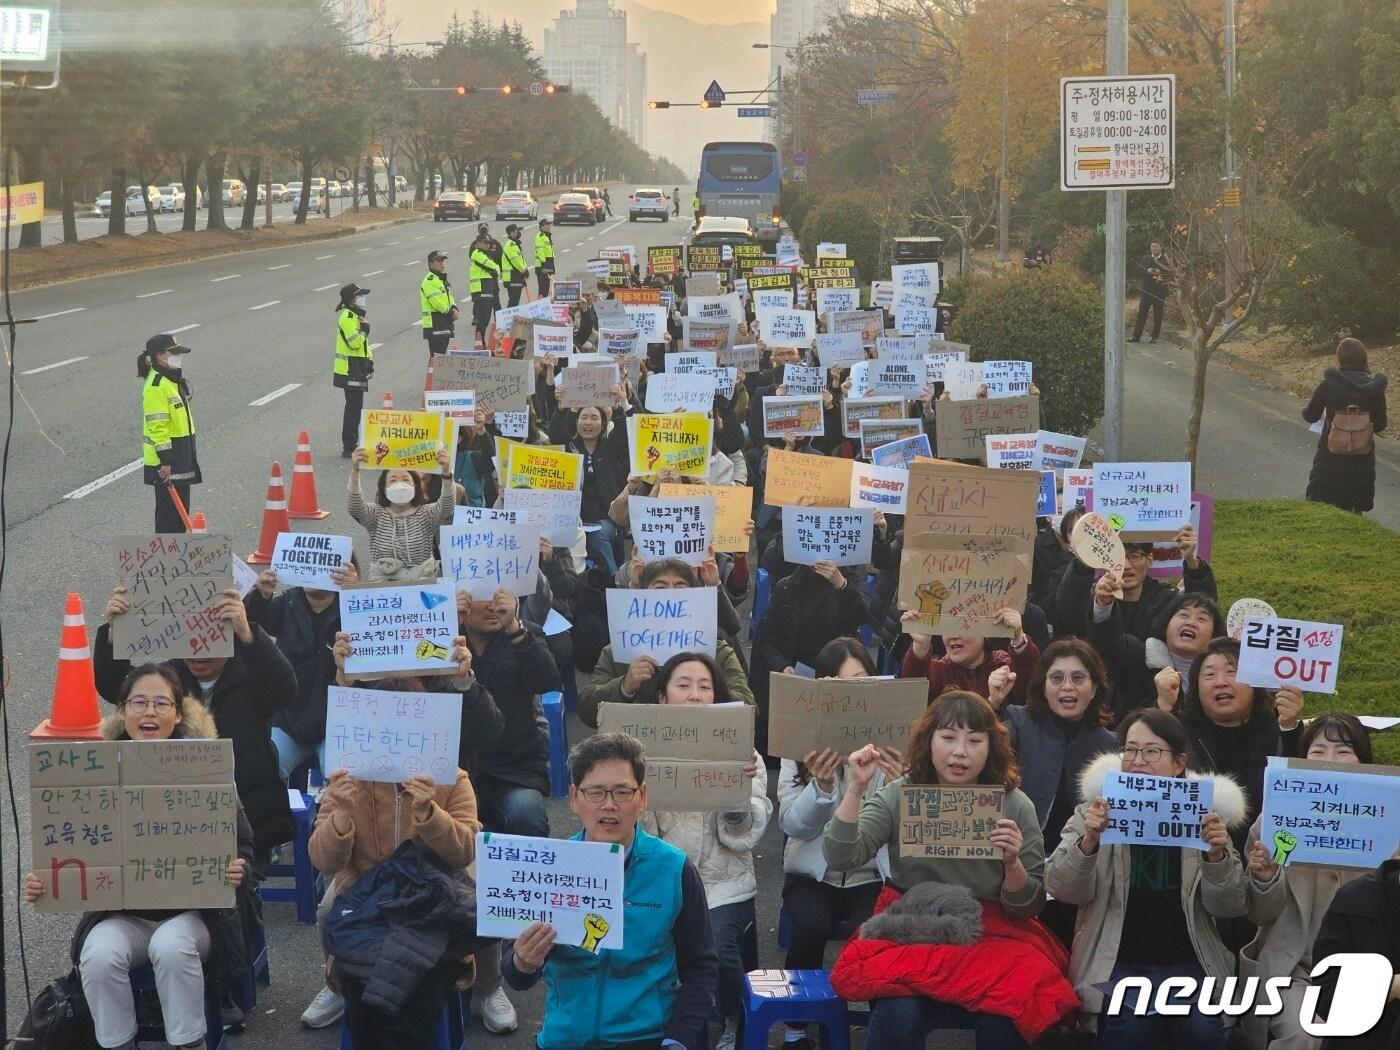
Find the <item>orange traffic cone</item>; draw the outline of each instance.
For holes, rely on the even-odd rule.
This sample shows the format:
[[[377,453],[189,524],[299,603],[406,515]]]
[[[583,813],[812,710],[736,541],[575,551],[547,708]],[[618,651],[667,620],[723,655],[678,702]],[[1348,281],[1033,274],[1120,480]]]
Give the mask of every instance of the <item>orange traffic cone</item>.
[[[381,409],[386,410],[392,410],[394,407],[393,396],[391,391],[386,390],[382,398]]]
[[[287,505],[280,462],[273,461],[258,548],[245,559],[248,564],[270,564],[278,534],[291,531],[287,511]]]
[[[195,512],[192,517],[190,530],[191,534],[208,534],[208,529],[204,512]]]
[[[50,717],[42,721],[29,736],[40,739],[100,739],[101,718],[98,707],[93,666],[80,595],[69,592],[66,602],[56,677]]]
[[[437,355],[430,354],[425,381],[424,391],[430,391],[433,387],[434,362]]]
[[[320,508],[318,504],[308,432],[300,431],[293,471],[290,501],[288,515],[289,519],[308,520],[317,520],[327,517],[330,512]]]

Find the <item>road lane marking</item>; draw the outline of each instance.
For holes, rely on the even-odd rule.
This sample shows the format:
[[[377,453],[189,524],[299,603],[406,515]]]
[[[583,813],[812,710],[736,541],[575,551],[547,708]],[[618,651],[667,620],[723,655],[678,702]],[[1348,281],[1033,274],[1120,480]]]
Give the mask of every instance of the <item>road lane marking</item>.
[[[249,407],[259,407],[267,404],[279,397],[284,395],[300,387],[303,384],[297,383],[289,383],[256,400],[249,403]]]
[[[382,342],[374,342],[376,343],[371,343],[369,349],[372,351],[378,349],[384,345]]]
[[[280,264],[266,268],[270,271],[280,270],[281,269],[290,267],[292,264],[289,263],[285,264]]]
[[[382,274],[386,271],[381,269],[362,274],[362,278],[368,278]]]
[[[210,280],[210,283],[219,283],[224,281],[241,277],[241,274],[231,274],[215,278]]]
[[[408,267],[418,265],[420,261],[416,260],[411,260],[403,264],[404,267]]]
[[[31,320],[39,321],[58,317],[79,312],[83,312],[86,308],[78,307],[36,316]]]
[[[333,283],[314,288],[313,291],[318,292],[325,291],[337,286]]]
[[[329,254],[317,257],[316,257],[314,261],[320,261],[333,258],[336,256],[333,254]]]
[[[267,302],[249,308],[249,312],[257,311],[280,304],[281,300],[275,300]]]
[[[143,299],[168,294],[174,290],[172,289],[165,289],[157,291],[151,292],[136,295],[136,298]]]
[[[25,376],[37,374],[68,365],[74,363],[80,362],[88,359],[87,355],[63,360],[47,365],[23,371],[20,374]]]
[[[357,248],[355,253],[363,253],[372,250],[372,246],[362,248],[358,249]]]
[[[386,246],[396,246],[401,244],[402,242],[401,240],[397,240],[392,242],[388,242]]]
[[[138,458],[63,496],[64,500],[74,500],[81,499],[107,485],[134,472],[143,466],[143,460]]]
[[[169,330],[162,334],[174,335],[200,327],[200,323],[193,323]]]
[[[426,235],[421,235],[413,238],[414,241],[420,241],[426,237]]]

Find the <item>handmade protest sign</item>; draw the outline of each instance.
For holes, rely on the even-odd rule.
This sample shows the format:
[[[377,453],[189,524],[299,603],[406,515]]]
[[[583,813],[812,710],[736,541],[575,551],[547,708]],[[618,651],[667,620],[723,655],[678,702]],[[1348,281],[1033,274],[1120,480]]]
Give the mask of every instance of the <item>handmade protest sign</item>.
[[[904,751],[914,722],[924,713],[928,703],[928,683],[920,679],[835,678],[821,679],[770,672],[768,755],[800,760],[810,751],[830,748],[845,756],[867,744]]]
[[[718,353],[714,351],[684,351],[668,353],[664,359],[667,372],[679,374],[688,373],[710,374],[718,366]]]
[[[997,637],[1006,635],[1008,629],[993,619],[1000,609],[1009,607],[1021,612],[1025,607],[1030,571],[1031,554],[1019,552],[999,537],[978,539],[906,533],[906,544],[902,551],[898,595],[901,605],[919,614],[917,619],[903,622],[904,632],[971,637]]]
[[[599,353],[613,357],[633,357],[641,354],[640,331],[634,328],[600,329],[598,347]]]
[[[1024,434],[988,434],[985,439],[986,448],[985,461],[988,467],[994,469],[1035,470],[1038,453],[1038,437],[1036,433]]]
[[[983,362],[982,382],[986,385],[988,397],[1008,397],[1029,394],[1032,381],[1032,363],[1028,361],[1010,360],[991,360]]]
[[[865,360],[865,355],[860,333],[848,332],[832,333],[817,333],[815,338],[819,362],[824,369],[847,366]]]
[[[710,417],[696,413],[671,413],[667,414],[645,414],[629,416],[629,444],[631,451],[631,469],[634,474],[651,475],[667,469],[675,470],[683,476],[708,478],[713,422]]]
[[[920,360],[905,361],[880,358],[857,366],[865,369],[867,393],[876,396],[896,396],[907,399],[917,399],[921,394],[925,385],[925,368]]]
[[[722,317],[714,320],[701,320],[685,316],[683,320],[683,343],[687,350],[717,353],[737,340],[737,324],[731,319]]]
[[[474,390],[477,412],[523,411],[527,409],[529,395],[533,392],[532,362],[491,356],[446,356],[436,361],[431,383],[433,391],[454,390]]]
[[[895,312],[895,330],[904,335],[924,335],[931,336],[937,332],[938,312],[934,307],[919,305],[901,305],[896,301]]]
[[[573,304],[582,301],[582,281],[576,280],[561,280],[555,279],[550,286],[550,299],[557,303]]]
[[[665,246],[649,246],[647,250],[647,263],[649,271],[654,275],[671,274],[678,272],[683,266],[683,248],[679,245],[667,245]]]
[[[1125,547],[1120,535],[1103,516],[1095,512],[1086,512],[1075,524],[1070,537],[1070,547],[1078,559],[1089,567],[1117,571],[1121,571],[1125,563]]]
[[[456,781],[462,713],[461,694],[381,690],[331,685],[327,687],[326,760],[330,769],[344,769],[358,780],[397,784],[412,776],[429,776],[440,786],[452,786]]]
[[[506,487],[546,489],[577,489],[581,487],[583,457],[578,454],[519,443],[512,443],[507,463]]]
[[[870,397],[868,398],[848,398],[842,401],[842,412],[843,432],[846,437],[856,438],[860,437],[860,422],[865,419],[870,419],[891,421],[905,418],[906,404],[902,397]]]
[[[442,414],[456,426],[473,426],[475,419],[475,392],[471,390],[441,391],[424,391],[423,400],[424,411]]]
[[[626,327],[635,328],[640,332],[639,340],[644,344],[665,343],[667,333],[667,309],[659,305],[624,305],[625,316],[620,323],[608,327]]]
[[[860,306],[860,294],[858,288],[816,288],[816,312],[819,317],[832,313],[858,310]]]
[[[999,538],[1011,549],[1030,554],[1035,538],[1035,511],[1038,498],[1038,480],[1033,473],[993,470],[936,460],[917,460],[910,465],[910,491],[906,521],[906,536],[929,533],[965,539]]]
[[[1271,689],[1292,686],[1304,691],[1331,693],[1336,691],[1340,661],[1343,625],[1280,618],[1266,619],[1248,618],[1244,625],[1237,676],[1239,682]]]
[[[648,412],[663,413],[678,411],[694,413],[703,413],[709,411],[713,405],[716,389],[716,380],[712,373],[668,371],[647,376],[645,407]]]
[[[850,502],[851,507],[868,507],[881,510],[888,514],[904,514],[906,509],[907,492],[909,481],[908,470],[904,468],[876,466],[857,462],[852,471]]]
[[[918,419],[896,419],[892,420],[867,418],[861,420],[859,424],[860,455],[866,458],[871,457],[875,449],[896,442],[923,437],[926,441],[928,437],[924,434],[922,421]]]
[[[916,336],[882,336],[875,339],[876,355],[879,360],[904,362],[911,364],[922,364],[926,351],[925,344],[929,341],[925,338]]]
[[[1124,462],[1120,463],[1097,463],[1094,468],[1094,507],[1118,527],[1125,540],[1171,540],[1190,521],[1191,466],[1189,462]]]
[[[839,507],[848,506],[852,460],[795,452],[772,447],[768,452],[766,482],[764,490],[765,505],[774,506],[818,506]]]
[[[718,351],[718,363],[725,366],[740,368],[747,373],[754,372],[759,369],[760,357],[756,343],[747,343],[724,348]]]
[[[811,311],[798,309],[785,310],[767,310],[755,316],[764,339],[770,346],[806,348],[812,344],[816,334],[815,316]]]
[[[935,261],[922,263],[895,265],[891,267],[891,279],[894,291],[916,293],[929,307],[934,305],[939,287],[939,264]]]
[[[712,498],[715,502],[714,524],[710,542],[717,552],[746,552],[749,548],[749,537],[747,527],[751,517],[752,491],[745,486],[667,483],[659,485],[657,496],[670,499]]]
[[[539,528],[529,521],[513,524],[496,521],[483,521],[475,524],[442,526],[439,530],[439,545],[443,578],[454,585],[457,591],[465,591],[475,600],[488,600],[502,587],[519,598],[533,594],[538,584]]]
[[[716,510],[714,497],[698,496],[691,498],[656,498],[631,495],[627,498],[630,530],[644,562],[675,557],[692,566],[699,566],[706,560],[710,538],[713,534]]]
[[[958,362],[951,362],[945,365],[943,376],[944,391],[952,401],[962,401],[976,399],[982,387],[983,363],[963,360]]]
[[[233,655],[233,631],[220,615],[226,594],[233,586],[231,542],[227,535],[163,534],[119,536],[114,546],[118,586],[124,587],[131,609],[112,618],[111,633],[114,657],[136,663],[193,657],[200,659]]]
[[[1103,790],[1108,806],[1108,824],[1099,841],[1106,845],[1120,843],[1136,845],[1175,846],[1206,851],[1208,847],[1201,835],[1202,821],[1213,805],[1214,780],[1165,777],[1109,771],[1106,776]]]
[[[1000,857],[1001,850],[990,842],[991,834],[1005,814],[1005,788],[1000,786],[974,785],[963,787],[922,786],[904,787],[900,792],[899,835],[898,854],[902,857],[927,857],[949,859],[995,859]]]
[[[1189,521],[1196,534],[1196,553],[1198,558],[1204,561],[1210,561],[1213,541],[1214,498],[1204,492],[1191,492]],[[1178,579],[1183,577],[1185,572],[1183,552],[1174,540],[1155,542],[1149,575],[1160,578]]]
[[[907,471],[916,458],[933,456],[927,434],[921,432],[917,435],[895,440],[875,447],[870,450],[870,457],[872,465],[883,468],[897,468]]]
[[[599,732],[624,732],[642,741],[647,763],[648,808],[657,811],[730,811],[748,808],[752,781],[744,775],[744,766],[753,758],[754,708],[744,704],[700,705],[643,705],[604,703],[599,708]]]
[[[793,293],[789,287],[770,288],[753,287],[752,282],[756,279],[750,278],[751,298],[756,312],[764,310],[779,309],[784,310],[793,308]]]
[[[718,271],[726,269],[724,257],[719,245],[697,245],[691,244],[688,248],[688,269],[692,271],[686,278],[686,290],[687,298],[719,295],[723,289]]]
[[[974,399],[969,401],[941,400],[935,402],[936,444],[941,457],[986,462],[986,436],[991,434],[1023,433],[1037,428],[1039,423],[1039,400],[1036,395],[1018,397]]]
[[[608,299],[598,298],[591,304],[600,328],[626,328],[631,326],[624,303],[618,299]]]
[[[450,659],[453,640],[457,633],[457,614],[454,584],[448,581],[424,582],[409,585],[348,588],[340,591],[341,630],[349,635],[353,651],[346,662],[346,673],[353,676],[386,674],[431,675],[456,671],[456,664]]]
[[[238,590],[240,597],[246,597],[256,584],[259,574],[245,563],[242,559],[235,555],[231,558],[234,587]]]
[[[495,424],[497,429],[502,437],[522,440],[527,437],[529,411],[496,411],[495,416]]]
[[[558,404],[561,408],[580,409],[586,407],[611,405],[614,399],[614,389],[620,381],[614,366],[581,366],[575,365],[564,369],[559,375]]]
[[[825,387],[824,379],[825,373],[823,367],[788,364],[783,367],[780,385],[786,388],[786,395],[820,395]]]
[[[482,507],[462,506],[454,507],[453,525],[470,525],[486,522],[492,523],[499,522],[514,524],[524,520],[523,516],[514,510]],[[516,490],[526,492],[530,490]]]
[[[892,307],[894,296],[894,286],[892,281],[872,281],[870,287],[870,302],[872,306],[887,309]]]
[[[706,762],[648,756],[646,760],[646,781],[648,789],[648,808],[658,811],[733,811],[747,809],[753,780],[744,773],[745,762]]]
[[[777,438],[819,436],[824,435],[824,404],[821,396],[788,396],[766,395],[762,400],[763,434],[764,438]]]
[[[869,564],[872,543],[874,510],[870,508],[810,508],[788,507],[782,511],[783,533],[783,558],[793,564],[812,565],[819,561],[828,561],[840,566]]]
[[[1093,487],[1094,475],[1093,470],[1067,470],[1061,471],[1063,504],[1067,509],[1078,504],[1088,509],[1093,509]]]
[[[620,663],[629,663],[640,655],[650,656],[659,665],[680,652],[703,652],[714,656],[717,633],[717,592],[714,587],[703,587],[659,590],[610,588],[606,592],[608,626],[613,658]]]
[[[339,591],[339,585],[331,576],[332,571],[349,562],[353,553],[353,539],[347,536],[306,533],[278,533],[270,567],[278,576],[278,583],[288,586],[299,586],[328,591]]]
[[[926,381],[929,385],[939,382],[944,382],[947,371],[950,367],[954,367],[966,363],[966,351],[941,351],[925,352],[923,358],[926,370]]]
[[[853,310],[827,312],[824,316],[827,332],[833,334],[859,334],[864,346],[874,344],[884,333],[884,312],[878,309],[866,310]]]
[[[537,838],[478,831],[475,845],[476,867],[477,934],[483,937],[515,938],[531,925],[544,922],[555,928],[557,943],[596,953],[603,949],[621,949],[624,942],[624,851],[620,844],[566,839]]]
[[[1245,623],[1248,619],[1272,620],[1277,618],[1277,613],[1269,603],[1261,599],[1246,597],[1235,600],[1226,614],[1226,626],[1229,637],[1238,640],[1242,635]]]
[[[1394,855],[1400,844],[1400,766],[1315,761],[1270,757],[1265,774],[1259,839],[1272,851],[1274,862],[1281,866],[1312,865],[1373,870]]]
[[[1052,470],[1042,470],[1038,472],[1040,476],[1040,485],[1037,506],[1037,517],[1054,517],[1058,512],[1058,495],[1056,473]]]
[[[744,320],[744,311],[738,294],[733,291],[727,294],[705,295],[692,295],[687,298],[686,306],[687,318],[694,320],[710,320],[736,321]]]
[[[537,489],[504,489],[503,497],[506,508],[535,529],[555,547],[571,547],[577,538],[580,521],[581,490]]]
[[[534,357],[541,358],[551,355],[558,357],[567,356],[573,349],[571,328],[540,324],[535,324],[533,328],[532,352]]]
[[[452,448],[455,443],[456,426],[436,412],[385,410],[363,410],[361,416],[360,444],[367,452],[366,469],[384,469],[437,470],[439,450]]]
[[[1058,471],[1066,469],[1078,469],[1087,439],[1043,430],[1037,431],[1037,469]]]

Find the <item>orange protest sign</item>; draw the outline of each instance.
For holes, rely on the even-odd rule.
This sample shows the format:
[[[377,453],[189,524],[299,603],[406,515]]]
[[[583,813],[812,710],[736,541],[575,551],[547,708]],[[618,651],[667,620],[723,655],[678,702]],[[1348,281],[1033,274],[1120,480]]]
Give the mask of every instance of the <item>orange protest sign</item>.
[[[811,506],[842,507],[849,506],[853,460],[794,452],[771,447],[768,452],[764,500],[768,506]]]

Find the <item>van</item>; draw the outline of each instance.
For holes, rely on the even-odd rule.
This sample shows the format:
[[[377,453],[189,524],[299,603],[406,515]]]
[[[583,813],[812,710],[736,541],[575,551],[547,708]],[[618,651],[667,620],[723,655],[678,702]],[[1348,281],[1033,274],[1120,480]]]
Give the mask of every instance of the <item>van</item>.
[[[226,206],[239,206],[243,204],[246,196],[246,189],[244,183],[237,179],[225,179],[222,183],[222,203]]]

